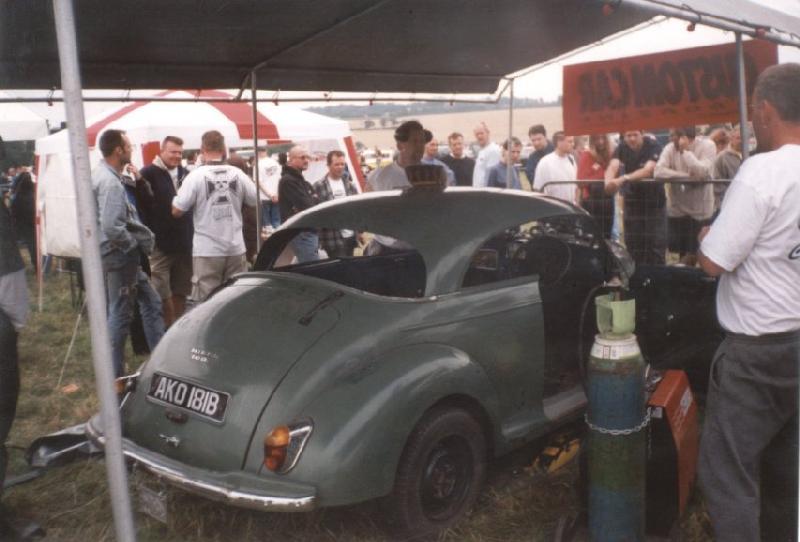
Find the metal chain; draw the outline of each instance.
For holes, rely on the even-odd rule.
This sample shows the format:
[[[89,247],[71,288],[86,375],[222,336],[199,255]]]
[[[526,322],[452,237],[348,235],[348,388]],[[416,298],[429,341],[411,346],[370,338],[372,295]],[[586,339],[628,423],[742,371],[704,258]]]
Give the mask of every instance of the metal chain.
[[[584,418],[586,423],[590,429],[599,433],[614,436],[627,436],[641,431],[647,427],[651,420],[651,415],[650,410],[648,407],[644,418],[640,424],[632,428],[624,429],[608,429],[592,424],[589,420],[588,413],[585,414]]]

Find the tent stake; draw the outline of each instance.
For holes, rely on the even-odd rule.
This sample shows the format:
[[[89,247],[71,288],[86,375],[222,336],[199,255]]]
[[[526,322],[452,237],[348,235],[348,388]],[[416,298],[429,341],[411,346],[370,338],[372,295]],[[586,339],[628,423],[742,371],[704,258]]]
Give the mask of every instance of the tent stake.
[[[64,93],[74,176],[77,195],[78,220],[81,233],[81,247],[82,265],[86,288],[93,360],[97,391],[100,402],[105,438],[105,458],[111,503],[117,540],[121,542],[133,542],[136,538],[123,454],[118,399],[115,392],[110,340],[106,320],[106,301],[98,237],[96,212],[91,180],[88,145],[83,107],[73,5],[71,0],[53,0],[54,17],[57,36],[62,84]]]

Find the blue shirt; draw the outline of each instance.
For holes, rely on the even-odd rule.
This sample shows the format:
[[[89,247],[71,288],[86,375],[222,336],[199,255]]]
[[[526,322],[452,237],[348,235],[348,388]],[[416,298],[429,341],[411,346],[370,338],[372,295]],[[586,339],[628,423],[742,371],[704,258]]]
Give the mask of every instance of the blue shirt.
[[[519,174],[516,167],[512,167],[512,177],[510,185],[507,182],[507,164],[500,162],[489,169],[487,177],[487,187],[521,189]]]
[[[439,159],[423,157],[420,162],[421,164],[441,166],[445,171],[447,178],[447,186],[455,186],[455,175],[451,168]]]

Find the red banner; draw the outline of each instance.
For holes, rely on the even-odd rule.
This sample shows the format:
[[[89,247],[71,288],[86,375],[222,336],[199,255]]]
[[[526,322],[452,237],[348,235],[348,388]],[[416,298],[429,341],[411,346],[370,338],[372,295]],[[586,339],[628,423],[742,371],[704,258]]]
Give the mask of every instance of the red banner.
[[[736,44],[725,44],[566,66],[563,70],[563,118],[565,131],[572,135],[613,132],[634,129],[653,129],[679,126],[728,122],[738,120],[738,90]],[[748,101],[757,77],[767,67],[777,63],[777,44],[760,40],[752,40],[743,43]]]

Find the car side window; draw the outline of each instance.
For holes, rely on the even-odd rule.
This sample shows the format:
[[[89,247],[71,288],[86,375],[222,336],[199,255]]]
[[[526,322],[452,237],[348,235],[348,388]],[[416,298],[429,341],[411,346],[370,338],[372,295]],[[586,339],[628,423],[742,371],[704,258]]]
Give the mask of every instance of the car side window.
[[[592,237],[585,235],[580,226],[580,221],[568,216],[530,222],[506,229],[492,236],[480,246],[473,256],[462,282],[462,288],[467,288],[505,281],[523,277],[533,277],[544,285],[556,284],[567,274],[573,255],[573,247],[578,244],[591,246],[594,242]]]

